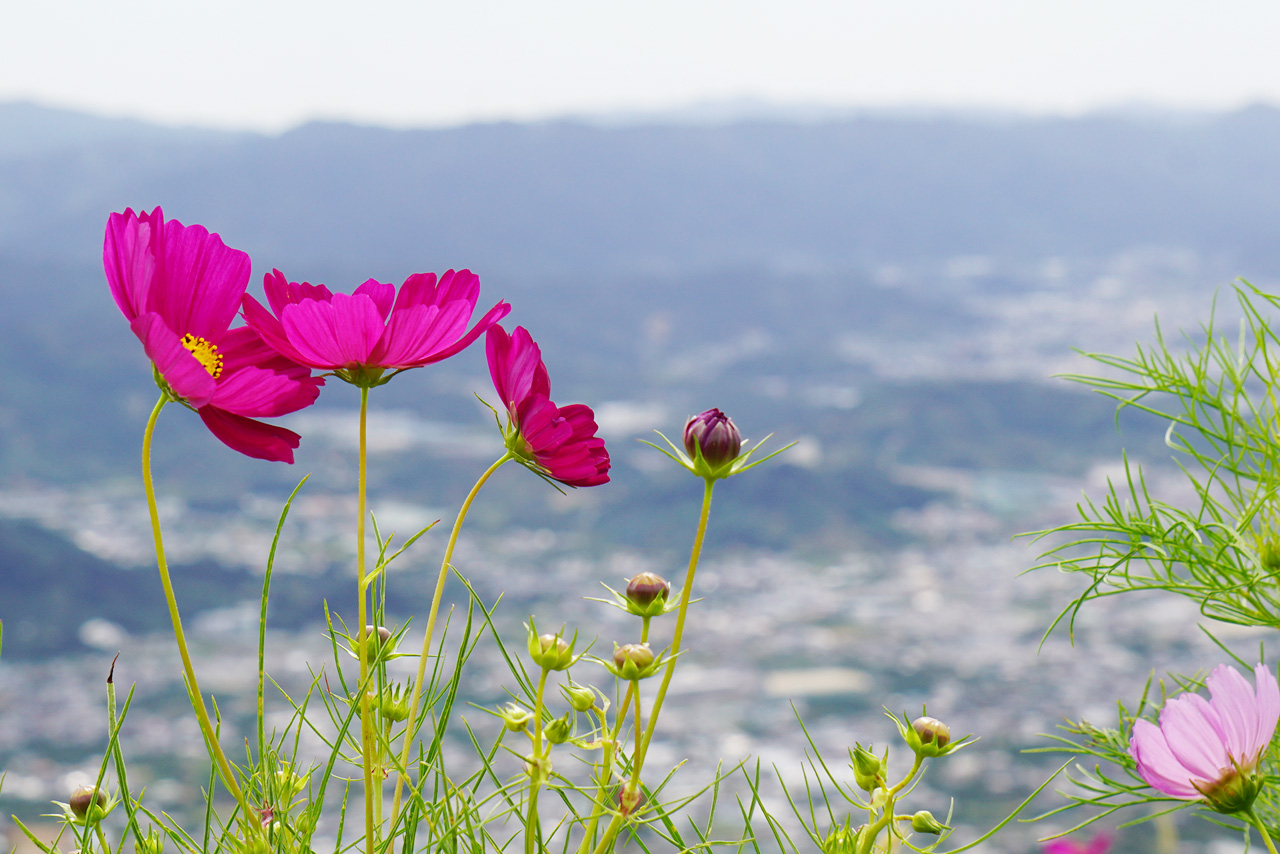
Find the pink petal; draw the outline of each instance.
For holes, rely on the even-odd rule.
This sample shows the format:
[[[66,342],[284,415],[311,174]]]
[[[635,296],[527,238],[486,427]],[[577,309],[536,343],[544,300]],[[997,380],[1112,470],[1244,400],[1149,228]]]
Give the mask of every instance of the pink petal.
[[[420,305],[429,305],[434,302],[433,298],[435,293],[437,276],[433,273],[420,273],[410,275],[401,286],[396,298],[393,311],[398,311]]]
[[[1169,748],[1165,735],[1155,724],[1145,720],[1140,720],[1135,723],[1132,733],[1129,750],[1137,764],[1137,772],[1149,785],[1170,796],[1190,800],[1200,800],[1202,795],[1191,783],[1192,775],[1177,759]]]
[[[293,450],[299,446],[300,437],[292,431],[230,413],[213,406],[205,406],[198,409],[200,417],[211,432],[225,444],[238,452],[257,459],[294,463]]]
[[[380,342],[371,357],[373,363],[389,367],[411,367],[423,364],[447,342],[455,341],[465,328],[465,317],[451,305],[442,309],[434,305],[417,305],[392,313]]]
[[[1107,854],[1111,847],[1112,838],[1110,834],[1105,833],[1101,833],[1093,839],[1083,854]]]
[[[549,381],[539,347],[523,327],[518,327],[509,336],[499,324],[489,328],[486,339],[486,354],[492,381],[504,408],[513,407],[533,392],[545,397],[549,395]]]
[[[247,324],[275,351],[293,360],[300,362],[303,358],[289,340],[282,323],[253,297],[245,293],[242,302],[242,314]]]
[[[563,445],[551,454],[538,457],[539,463],[549,470],[554,478],[572,486],[593,486],[608,482],[609,459],[602,440],[597,438],[584,442],[575,442]]]
[[[478,300],[480,288],[479,277],[467,269],[456,271],[450,269],[443,274],[434,295],[434,302],[441,305],[454,301],[462,301],[468,303],[473,309]]]
[[[1280,686],[1273,671],[1260,662],[1254,669],[1256,688],[1256,703],[1258,727],[1255,739],[1248,747],[1261,752],[1269,746],[1274,736],[1278,721],[1280,721]]]
[[[1230,756],[1244,764],[1250,764],[1261,746],[1257,744],[1259,736],[1258,708],[1254,688],[1235,668],[1222,663],[1214,669],[1206,682],[1211,695],[1211,704],[1218,713],[1224,729],[1224,742]]]
[[[396,290],[393,284],[379,282],[371,278],[356,288],[353,293],[366,295],[373,301],[381,317],[385,321],[390,313],[396,294]]]
[[[201,225],[185,226],[175,220],[168,220],[156,238],[156,264],[155,279],[149,295],[149,308],[165,319],[166,324],[180,335],[189,333],[216,343],[229,327],[239,309],[251,272],[250,258],[246,253],[226,247],[218,235],[210,233]]]
[[[594,419],[594,411],[589,407],[582,404],[572,404],[560,408],[560,414],[573,428],[573,438],[580,440],[595,436],[598,426]]]
[[[291,283],[277,268],[264,277],[264,289],[273,312],[279,316],[286,305],[300,302],[305,299],[314,299],[328,302],[332,297],[332,293],[323,285],[312,285],[308,283]]]
[[[541,396],[529,396],[519,403],[516,414],[516,422],[519,426],[520,433],[535,455],[556,449],[572,436],[572,427],[559,417],[559,411],[552,402]]]
[[[123,314],[131,321],[147,311],[148,297],[154,279],[155,265],[152,243],[155,230],[163,220],[162,210],[158,207],[150,214],[137,215],[129,208],[123,213],[113,213],[109,218],[104,242],[103,257],[104,267],[113,297]]]
[[[468,333],[453,344],[449,346],[434,352],[426,359],[415,362],[415,367],[440,361],[464,350],[496,323],[510,312],[511,306],[504,302],[499,302],[483,316]]]
[[[272,417],[290,413],[313,403],[319,392],[319,382],[303,382],[280,373],[254,366],[247,366],[224,374],[211,401],[212,405],[232,413],[253,417]]]
[[[1043,848],[1043,854],[1081,854],[1082,849],[1074,842],[1064,839],[1057,839],[1046,843]]]
[[[1207,782],[1217,781],[1230,765],[1222,729],[1217,711],[1202,697],[1193,693],[1187,693],[1167,701],[1160,715],[1160,726],[1170,749],[1181,765],[1189,771],[1196,780]]]
[[[251,365],[283,374],[299,381],[311,379],[323,386],[323,378],[312,377],[310,368],[286,357],[265,342],[263,338],[251,327],[247,326],[230,330],[223,338],[219,346],[226,359],[226,371],[233,371],[247,365]]]
[[[373,300],[365,295],[336,294],[328,301],[305,300],[299,303],[286,306],[282,316],[282,323],[289,340],[299,355],[299,361],[316,368],[337,369],[371,364],[369,356],[384,330],[384,323]]]
[[[156,313],[145,313],[132,321],[131,328],[142,343],[146,353],[174,392],[194,407],[201,407],[209,402],[216,390],[215,380],[198,360],[183,345],[179,336],[169,329],[164,320]]]

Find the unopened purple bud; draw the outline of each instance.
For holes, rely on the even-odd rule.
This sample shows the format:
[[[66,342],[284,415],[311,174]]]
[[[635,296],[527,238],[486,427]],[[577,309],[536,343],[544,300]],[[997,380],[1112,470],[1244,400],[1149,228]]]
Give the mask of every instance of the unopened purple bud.
[[[73,791],[69,801],[70,808],[76,817],[85,818],[89,813],[90,807],[96,802],[98,807],[105,808],[108,802],[107,795],[92,786],[81,786]]]
[[[741,451],[742,441],[741,435],[731,419],[716,407],[689,418],[686,424],[683,436],[685,448],[691,459],[696,459],[699,454],[712,469],[717,469],[737,459]]]
[[[608,668],[617,676],[623,679],[632,680],[648,678],[658,669],[659,661],[648,643],[634,643],[620,646],[615,644],[612,666]]]
[[[642,615],[648,612],[651,606],[655,601],[659,601],[659,606],[666,601],[670,593],[670,583],[655,573],[646,571],[636,575],[629,580],[626,590],[626,596],[630,603],[634,604]]]

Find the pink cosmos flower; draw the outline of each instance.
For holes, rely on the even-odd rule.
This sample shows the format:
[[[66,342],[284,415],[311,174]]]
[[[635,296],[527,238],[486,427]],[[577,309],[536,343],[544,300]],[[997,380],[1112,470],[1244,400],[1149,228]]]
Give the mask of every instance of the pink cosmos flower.
[[[270,311],[248,294],[243,298],[242,309],[246,322],[283,356],[313,368],[332,371],[339,377],[360,386],[371,387],[388,381],[385,370],[398,371],[437,362],[462,351],[511,310],[509,304],[500,301],[467,331],[479,294],[479,277],[467,270],[448,271],[438,279],[434,273],[410,275],[400,288],[370,278],[350,294],[333,294],[325,286],[289,282],[278,269],[263,280]]]
[[[251,274],[248,254],[226,247],[218,236],[199,225],[185,226],[175,220],[165,221],[160,207],[149,213],[112,213],[107,224],[103,256],[105,272],[115,300],[152,361],[162,387],[197,412],[216,437],[235,450],[252,457],[292,463],[299,436],[291,431],[253,419],[291,413],[313,403],[323,382],[303,366],[278,355],[249,327],[230,329]]]
[[[1206,681],[1211,699],[1189,692],[1167,701],[1159,716],[1159,726],[1145,720],[1136,721],[1129,746],[1140,776],[1151,786],[1175,799],[1204,800],[1220,812],[1237,812],[1249,807],[1262,783],[1252,775],[1273,737],[1280,714],[1280,688],[1273,673],[1263,663],[1254,667],[1256,689],[1234,668],[1224,664],[1216,667]]]
[[[609,482],[610,459],[603,440],[597,437],[593,410],[580,404],[557,407],[549,398],[549,378],[538,347],[524,327],[516,327],[511,336],[498,324],[487,330],[486,350],[491,378],[509,418],[505,434],[507,446],[521,462],[538,473],[570,486],[592,486]]]
[[[1094,837],[1087,845],[1067,839],[1056,839],[1046,843],[1043,849],[1043,854],[1106,854],[1110,850],[1112,839],[1110,835],[1103,833]]]

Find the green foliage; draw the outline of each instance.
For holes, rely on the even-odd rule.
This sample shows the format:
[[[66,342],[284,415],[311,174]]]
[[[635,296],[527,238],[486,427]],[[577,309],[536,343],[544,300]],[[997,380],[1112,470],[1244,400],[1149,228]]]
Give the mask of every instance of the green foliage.
[[[1080,520],[1035,534],[1038,539],[1053,536],[1056,541],[1036,567],[1086,575],[1088,586],[1057,617],[1071,625],[1081,605],[1092,599],[1140,590],[1163,590],[1194,600],[1206,617],[1240,625],[1280,628],[1280,596],[1273,556],[1280,545],[1280,414],[1274,384],[1275,369],[1280,366],[1280,338],[1265,312],[1280,306],[1280,299],[1244,284],[1235,290],[1243,316],[1234,341],[1210,320],[1196,337],[1187,336],[1185,352],[1171,348],[1158,328],[1154,346],[1141,347],[1133,358],[1086,354],[1110,370],[1105,376],[1067,376],[1119,402],[1119,409],[1133,408],[1157,417],[1166,425],[1165,440],[1196,498],[1190,507],[1182,507],[1153,496],[1142,470],[1126,458],[1121,482],[1110,481],[1102,499],[1087,498],[1078,505]]]
[[[1085,577],[1086,587],[1058,615],[1048,631],[1065,622],[1070,630],[1081,607],[1091,600],[1140,591],[1162,591],[1192,600],[1204,618],[1248,627],[1280,628],[1280,409],[1276,388],[1276,370],[1280,365],[1280,339],[1273,318],[1280,299],[1243,282],[1234,289],[1240,313],[1239,330],[1230,336],[1216,323],[1216,312],[1196,335],[1185,335],[1179,348],[1167,341],[1157,325],[1154,345],[1139,346],[1134,357],[1086,354],[1106,369],[1102,376],[1067,376],[1118,402],[1117,413],[1135,409],[1161,420],[1165,427],[1165,441],[1192,497],[1188,505],[1166,500],[1154,492],[1143,469],[1125,457],[1123,479],[1109,482],[1102,498],[1085,498],[1078,506],[1079,520],[1033,535],[1053,542],[1035,569],[1053,568]],[[1138,718],[1153,719],[1172,692],[1163,680],[1149,681],[1136,704],[1119,703],[1115,726],[1069,720],[1043,751],[1071,754],[1076,760],[1065,804],[1041,818],[1086,806],[1089,814],[1067,833],[1123,810],[1138,812],[1121,828],[1188,807],[1197,807],[1204,818],[1248,835],[1248,826],[1280,827],[1280,800],[1273,785],[1264,787],[1250,813],[1232,817],[1213,812],[1205,802],[1169,798],[1143,781],[1130,754],[1130,735]],[[1260,769],[1272,782],[1280,778],[1280,766],[1274,742],[1262,757]],[[1166,680],[1182,692],[1202,689],[1203,677],[1170,675]],[[1247,668],[1252,666],[1219,644],[1223,651]]]

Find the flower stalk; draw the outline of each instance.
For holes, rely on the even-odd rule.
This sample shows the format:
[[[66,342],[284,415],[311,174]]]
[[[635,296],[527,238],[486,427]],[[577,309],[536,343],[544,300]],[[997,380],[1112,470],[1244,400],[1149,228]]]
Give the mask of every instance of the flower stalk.
[[[369,664],[366,649],[369,640],[367,626],[367,575],[365,547],[365,531],[367,476],[367,428],[368,386],[360,386],[359,436],[358,455],[357,540],[358,606],[357,617],[357,656],[359,663],[359,679],[358,688],[360,708],[362,768],[363,772],[366,852],[374,852],[374,829],[375,825],[373,771],[375,735],[367,686]]]
[[[636,756],[633,763],[634,776],[637,781],[656,727],[658,717],[674,672],[681,647],[682,636],[693,587],[694,576],[698,565],[707,527],[716,478],[704,478],[704,490],[699,520],[682,591],[667,665],[645,728],[643,740],[638,744]],[[641,719],[637,713],[636,722],[638,728]]]
[[[633,685],[636,708],[634,717],[637,734],[636,753],[632,761],[632,773],[628,787],[635,793],[639,791],[640,778],[648,748],[656,728],[657,720],[675,669],[695,576],[707,527],[715,483],[718,477],[704,477],[704,491],[698,524],[678,608],[675,628],[666,667],[642,736],[639,735],[641,722],[638,685]],[[608,825],[599,844],[595,850],[599,854],[607,850],[621,827],[625,817],[620,811]]]
[[[545,688],[550,670],[543,666],[537,690],[533,715],[534,729],[532,736],[532,753],[530,769],[530,785],[528,811],[525,826],[525,854],[535,854],[538,822],[537,802],[544,776],[544,766],[543,713]]]
[[[229,762],[222,750],[208,714],[192,663],[168,569],[151,470],[151,445],[155,427],[161,410],[172,399],[168,393],[162,393],[146,424],[142,446],[141,461],[144,489],[150,517],[158,570],[183,668],[189,699],[210,753],[225,786],[240,806],[242,818],[252,814]],[[252,826],[253,822],[245,820],[246,826]]]
[[[410,704],[399,763],[400,768],[394,793],[391,820],[393,827],[397,821],[419,709],[422,686],[425,680],[427,661],[430,655],[438,613],[453,554],[460,530],[472,503],[485,483],[504,464],[514,458],[509,450],[491,465],[479,478],[462,503],[445,549],[430,608],[418,665],[417,676],[412,685]]]
[[[1257,816],[1251,807],[1243,813],[1252,825],[1257,829],[1265,844],[1269,854],[1277,854],[1277,849],[1265,825]]]

